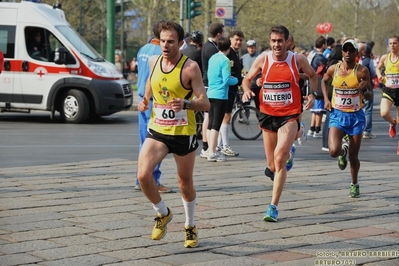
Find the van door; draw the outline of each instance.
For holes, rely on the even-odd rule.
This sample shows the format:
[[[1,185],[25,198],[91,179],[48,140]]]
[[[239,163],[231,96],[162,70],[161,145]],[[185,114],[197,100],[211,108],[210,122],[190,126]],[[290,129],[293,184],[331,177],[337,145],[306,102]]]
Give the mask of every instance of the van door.
[[[0,108],[4,107],[9,108],[12,106],[13,99],[14,81],[14,72],[17,65],[15,60],[16,40],[16,27],[17,9],[2,9],[0,12],[1,17],[7,20],[8,25],[0,24],[0,49],[4,55],[4,69],[0,76]]]
[[[28,25],[21,25],[24,43],[21,52],[21,56],[26,60],[22,60],[21,65],[21,72],[18,73],[20,84],[20,92],[23,96],[24,102],[27,108],[35,109],[46,110],[47,101],[50,89],[59,80],[69,75],[69,71],[65,65],[58,65],[54,63],[55,49],[62,46],[61,42],[48,30],[45,28]]]

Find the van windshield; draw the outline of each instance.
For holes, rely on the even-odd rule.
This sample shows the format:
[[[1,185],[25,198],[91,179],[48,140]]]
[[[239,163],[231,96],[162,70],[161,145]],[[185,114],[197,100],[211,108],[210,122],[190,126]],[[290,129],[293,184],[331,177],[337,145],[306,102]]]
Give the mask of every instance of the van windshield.
[[[84,56],[94,61],[99,62],[103,62],[105,61],[90,44],[75,31],[72,27],[68,26],[56,26],[56,27],[59,31],[74,47],[76,49]]]

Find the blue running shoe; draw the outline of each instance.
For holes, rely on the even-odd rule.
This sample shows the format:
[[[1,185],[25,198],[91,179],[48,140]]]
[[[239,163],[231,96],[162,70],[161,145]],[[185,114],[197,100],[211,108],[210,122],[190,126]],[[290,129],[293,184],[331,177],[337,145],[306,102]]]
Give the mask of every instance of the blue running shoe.
[[[273,222],[277,222],[278,216],[278,211],[276,206],[271,204],[270,204],[263,219],[265,221]]]
[[[296,148],[297,147],[293,144],[291,148],[290,154],[290,158],[287,160],[286,165],[286,170],[289,171],[290,171],[293,166],[294,162],[293,160],[295,155]]]

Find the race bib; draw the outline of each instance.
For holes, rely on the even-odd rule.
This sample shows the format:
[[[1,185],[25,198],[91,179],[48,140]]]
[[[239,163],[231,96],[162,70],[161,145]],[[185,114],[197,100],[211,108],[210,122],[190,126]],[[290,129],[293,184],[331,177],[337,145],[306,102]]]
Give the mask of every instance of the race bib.
[[[387,74],[386,77],[386,87],[393,88],[399,88],[399,74]]]
[[[175,112],[170,105],[154,104],[154,108],[155,114],[154,123],[161,126],[184,126],[188,125],[188,123],[187,110],[182,110],[178,112]]]
[[[263,103],[270,106],[275,107],[287,106],[293,103],[292,95],[292,91],[290,82],[285,82],[281,83],[265,83],[263,84],[262,95]]]
[[[343,111],[347,112],[352,111],[356,111],[360,109],[361,108],[360,103],[360,93],[359,89],[339,89],[335,88],[334,100],[334,104],[333,108]]]

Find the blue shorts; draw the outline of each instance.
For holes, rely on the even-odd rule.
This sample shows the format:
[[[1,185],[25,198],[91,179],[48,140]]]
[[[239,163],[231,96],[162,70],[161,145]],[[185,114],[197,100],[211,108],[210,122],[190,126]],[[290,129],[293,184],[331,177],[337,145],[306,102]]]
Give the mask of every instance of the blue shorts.
[[[310,110],[310,112],[318,114],[323,113],[323,114],[327,112],[325,111],[324,106],[324,100],[319,100],[315,99],[314,104],[314,105]]]
[[[362,133],[365,128],[366,123],[365,114],[363,110],[361,110],[354,112],[343,112],[339,110],[335,109],[332,109],[330,114],[329,121],[329,128],[334,127],[339,129],[343,131],[347,134],[351,136],[357,135]]]

